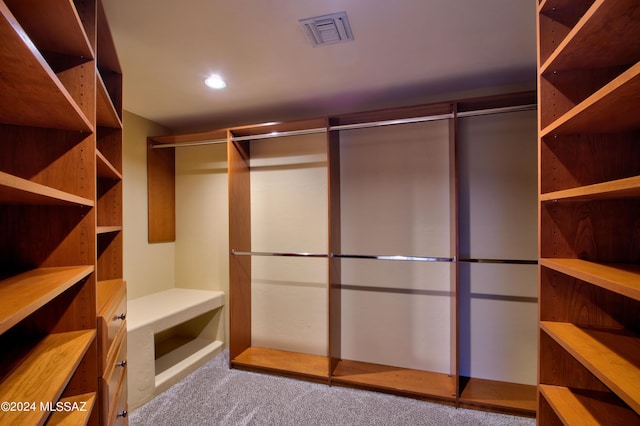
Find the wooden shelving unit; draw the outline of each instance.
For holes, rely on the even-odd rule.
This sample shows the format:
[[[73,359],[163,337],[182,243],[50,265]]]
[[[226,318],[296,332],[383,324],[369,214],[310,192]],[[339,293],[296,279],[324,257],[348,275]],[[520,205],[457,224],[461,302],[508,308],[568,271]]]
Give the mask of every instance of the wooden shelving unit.
[[[635,110],[640,101],[640,34],[639,5],[636,1],[618,0],[575,1],[547,0],[538,4],[539,74],[540,274],[540,331],[538,417],[540,424],[554,424],[559,421],[568,424],[632,424],[640,422],[638,339],[640,320],[636,313],[640,305],[640,242],[637,231],[637,219],[640,215],[640,146],[636,143],[640,120]]]
[[[122,221],[117,219],[123,201],[110,188],[121,185],[121,78],[102,77],[101,56],[114,56],[113,44],[98,42],[111,37],[100,1],[76,1],[56,0],[45,2],[8,0],[0,2],[0,72],[3,76],[0,82],[0,226],[3,238],[0,244],[0,343],[4,349],[0,371],[0,391],[4,401],[34,402],[36,410],[0,413],[0,423],[98,424],[98,355],[96,323],[97,283],[104,276],[122,279],[122,245],[105,244],[100,240],[121,241]],[[40,407],[41,403],[82,404],[83,411],[57,412]],[[99,261],[105,251],[109,253],[107,262]],[[107,180],[117,181],[116,185],[100,185]],[[104,126],[110,126],[113,131],[104,131]]]

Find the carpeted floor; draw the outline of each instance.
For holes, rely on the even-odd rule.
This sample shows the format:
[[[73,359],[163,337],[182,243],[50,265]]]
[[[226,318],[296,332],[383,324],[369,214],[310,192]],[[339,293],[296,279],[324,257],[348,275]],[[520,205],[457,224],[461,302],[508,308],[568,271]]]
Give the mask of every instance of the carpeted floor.
[[[165,392],[130,414],[129,425],[181,425],[354,425],[405,425],[409,426],[428,425],[461,425],[478,426],[485,425],[528,426],[535,425],[535,420],[531,419],[463,409],[384,394],[329,386],[290,379],[229,369],[228,352],[225,351],[207,364]]]

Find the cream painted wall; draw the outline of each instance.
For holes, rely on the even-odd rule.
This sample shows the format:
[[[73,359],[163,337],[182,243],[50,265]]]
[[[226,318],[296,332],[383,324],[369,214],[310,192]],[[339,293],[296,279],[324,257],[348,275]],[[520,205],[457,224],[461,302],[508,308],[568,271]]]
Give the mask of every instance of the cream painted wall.
[[[146,158],[147,142],[147,136],[166,134],[168,129],[135,114],[124,110],[123,119],[123,175],[124,179],[123,186],[124,256],[124,277],[127,282],[128,299],[132,299],[156,292],[175,287],[175,243],[148,244],[147,228],[147,162]]]
[[[229,289],[228,242],[228,200],[227,157],[226,144],[176,148],[176,231],[175,254],[175,287],[222,291],[228,296]],[[228,309],[224,309],[224,319],[219,325],[217,338],[228,344]]]

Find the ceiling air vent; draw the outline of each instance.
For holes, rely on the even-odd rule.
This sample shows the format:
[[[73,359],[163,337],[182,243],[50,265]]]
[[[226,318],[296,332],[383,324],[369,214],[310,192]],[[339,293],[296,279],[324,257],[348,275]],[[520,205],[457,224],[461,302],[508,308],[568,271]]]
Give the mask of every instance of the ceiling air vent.
[[[299,21],[307,37],[314,47],[321,45],[340,43],[353,40],[353,36],[346,13],[347,12],[341,12],[304,19]]]

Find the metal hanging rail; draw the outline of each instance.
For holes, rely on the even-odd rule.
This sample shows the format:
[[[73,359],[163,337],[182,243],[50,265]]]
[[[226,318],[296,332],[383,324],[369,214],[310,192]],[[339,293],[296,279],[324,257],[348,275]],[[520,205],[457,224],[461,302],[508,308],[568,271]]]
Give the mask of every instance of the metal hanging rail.
[[[408,124],[441,120],[454,118],[454,113],[448,113],[444,114],[429,116],[417,117],[402,119],[386,120],[371,122],[358,123],[341,125],[332,126],[328,127],[330,131],[356,129],[376,127],[403,124]]]
[[[395,261],[410,261],[433,262],[454,262],[456,258],[450,257],[436,257],[414,256],[392,255],[378,255],[356,254],[338,254],[332,253],[330,257],[335,258],[358,259],[386,260]]]
[[[318,128],[305,129],[280,132],[273,132],[262,134],[242,136],[231,136],[230,141],[240,141],[266,139],[278,137],[321,133],[329,131],[333,131],[357,129],[403,124],[408,124],[457,118],[522,111],[534,110],[538,107],[535,103],[526,105],[514,106],[470,111],[458,112],[457,114],[451,113],[401,119],[386,120],[340,125]],[[194,146],[227,143],[227,138],[223,139],[215,139],[200,141],[152,145],[152,148],[170,148]]]
[[[152,145],[152,149],[169,148],[195,146],[227,143],[227,138],[223,139],[214,139],[199,141],[179,143],[162,144],[158,144]]]
[[[230,253],[235,256],[263,256],[286,257],[295,257],[318,258],[328,258],[329,254],[312,253],[300,252],[269,252],[237,251],[233,248]]]
[[[490,259],[468,258],[460,258],[458,262],[465,263],[482,263],[505,264],[509,264],[532,265],[537,265],[539,261],[535,260],[531,260],[509,259]]]

